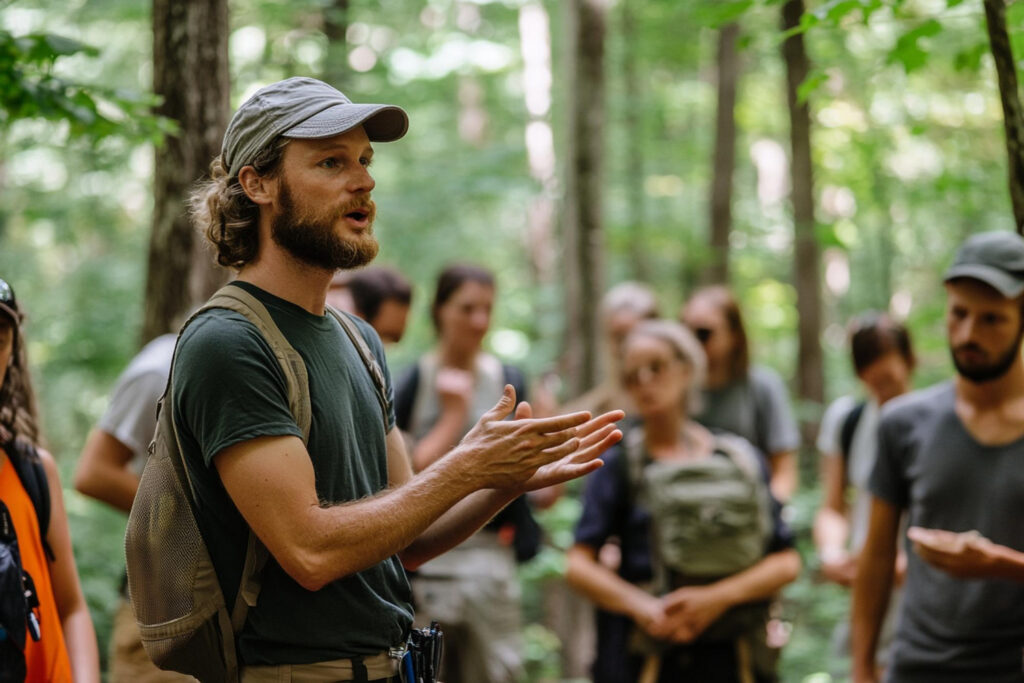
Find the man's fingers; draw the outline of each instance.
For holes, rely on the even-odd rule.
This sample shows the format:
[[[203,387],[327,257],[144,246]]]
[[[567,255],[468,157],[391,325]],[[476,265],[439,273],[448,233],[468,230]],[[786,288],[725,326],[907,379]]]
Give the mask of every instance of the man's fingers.
[[[522,421],[522,426],[529,431],[542,434],[549,434],[577,427],[586,423],[592,418],[589,412],[577,412],[546,418],[535,418]]]
[[[574,437],[543,450],[542,453],[549,458],[548,462],[555,462],[572,454],[580,447],[580,440]]]
[[[503,420],[511,414],[516,404],[516,396],[514,387],[510,384],[506,384],[502,396],[494,407],[493,407],[483,415],[480,421],[498,421]]]
[[[592,432],[581,439],[581,448],[587,448],[596,445],[616,431],[617,431],[617,427],[613,424],[603,426],[600,430]]]
[[[523,401],[516,406],[515,415],[515,419],[528,419],[532,418],[532,406],[527,401]]]
[[[578,436],[585,437],[592,433],[596,432],[607,426],[613,425],[622,418],[622,411],[612,411],[593,418],[578,428]]]

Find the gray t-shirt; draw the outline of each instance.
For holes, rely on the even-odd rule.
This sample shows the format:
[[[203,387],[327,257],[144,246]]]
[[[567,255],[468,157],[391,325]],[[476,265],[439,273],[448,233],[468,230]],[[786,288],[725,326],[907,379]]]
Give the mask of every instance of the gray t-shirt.
[[[951,381],[895,399],[883,408],[879,429],[878,455],[869,488],[875,496],[908,511],[910,525],[961,532],[975,529],[994,542],[1024,552],[1024,438],[1003,446],[986,446],[978,443],[968,432],[955,412],[955,388]],[[1023,683],[1022,658],[1024,651],[1024,584],[1008,580],[959,579],[920,560],[904,536],[908,559],[908,571],[887,680],[892,683]]]
[[[782,452],[796,450],[800,443],[800,435],[790,408],[787,390],[780,377],[768,368],[753,366],[745,377],[722,388],[703,391],[703,407],[696,419],[709,428],[726,431],[744,437],[768,456]]]
[[[106,411],[98,423],[98,429],[112,436],[133,452],[131,467],[139,475],[144,467],[148,448],[155,432],[157,404],[166,387],[176,340],[176,334],[165,334],[151,341],[136,355],[118,379]]]

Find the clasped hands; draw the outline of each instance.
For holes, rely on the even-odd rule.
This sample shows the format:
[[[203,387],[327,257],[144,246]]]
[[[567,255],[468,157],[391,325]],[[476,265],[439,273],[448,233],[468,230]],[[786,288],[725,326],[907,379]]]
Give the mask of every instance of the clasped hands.
[[[714,584],[700,586],[688,586],[677,589],[661,597],[646,595],[640,600],[634,615],[634,620],[648,634],[655,639],[679,643],[689,643],[695,640],[728,609],[732,606],[732,602],[719,587]]]

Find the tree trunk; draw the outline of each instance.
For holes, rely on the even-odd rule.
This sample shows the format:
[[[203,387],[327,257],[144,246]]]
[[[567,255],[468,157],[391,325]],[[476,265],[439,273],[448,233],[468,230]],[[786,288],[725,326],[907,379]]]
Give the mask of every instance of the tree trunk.
[[[569,126],[569,161],[567,167],[565,211],[565,252],[567,317],[565,366],[570,394],[577,395],[595,384],[599,370],[599,339],[598,301],[603,290],[602,196],[603,137],[605,114],[604,92],[605,88],[604,60],[607,0],[570,0],[566,5],[569,11],[568,22],[572,45],[570,52],[571,111]]]
[[[731,228],[731,211],[736,139],[735,108],[737,84],[739,73],[739,58],[736,46],[739,30],[738,23],[731,23],[720,29],[717,54],[718,89],[715,146],[713,154],[713,175],[710,196],[710,231],[709,238],[712,260],[704,274],[704,281],[709,284],[727,284],[729,279],[729,239]]]
[[[146,341],[173,329],[183,314],[214,291],[226,278],[226,272],[217,266],[190,222],[185,203],[192,185],[207,172],[209,164],[218,153],[230,111],[228,61],[228,9],[226,0],[153,0],[154,53],[154,92],[164,100],[155,113],[178,121],[179,131],[156,150],[154,178],[154,203],[146,289],[146,302],[142,339]]]
[[[824,375],[822,346],[820,340],[822,314],[819,247],[815,233],[815,225],[811,152],[811,127],[809,105],[798,101],[797,90],[809,73],[809,63],[802,34],[796,33],[785,40],[782,47],[787,77],[787,97],[790,115],[792,160],[791,166],[795,245],[795,267],[794,274],[797,292],[798,332],[797,393],[801,401],[820,405],[824,398]],[[804,10],[803,0],[787,0],[782,9],[784,31],[798,26]],[[802,424],[805,443],[813,443],[817,420],[803,419]]]
[[[553,237],[556,215],[555,199],[558,188],[554,139],[550,118],[553,81],[549,14],[540,1],[529,1],[519,7],[519,32],[521,53],[524,64],[524,102],[529,119],[524,134],[530,174],[539,185],[538,193],[532,198],[527,209],[526,250],[530,260],[531,272],[535,285],[542,288],[552,285],[555,280],[555,246]]]
[[[1015,63],[1006,23],[1006,7],[1005,0],[984,0],[984,5],[988,34],[997,74],[1004,116],[1004,123],[1008,161],[1009,190],[1018,233],[1024,234],[1024,114],[1019,96],[1018,83]]]
[[[344,92],[348,75],[348,54],[346,36],[349,23],[349,0],[333,0],[323,9],[323,27],[327,42],[327,47],[324,61],[323,80]]]
[[[621,11],[621,30],[623,47],[622,75],[625,91],[625,123],[628,134],[626,176],[625,180],[629,199],[629,251],[633,280],[647,281],[651,275],[650,264],[645,246],[646,210],[644,147],[646,139],[643,128],[643,113],[645,109],[641,79],[637,72],[637,62],[636,47],[638,43],[636,24],[637,0],[622,0]]]

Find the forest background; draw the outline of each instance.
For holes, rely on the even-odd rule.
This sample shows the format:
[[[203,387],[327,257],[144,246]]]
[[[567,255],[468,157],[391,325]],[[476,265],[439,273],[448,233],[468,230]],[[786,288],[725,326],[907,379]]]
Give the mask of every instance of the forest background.
[[[120,583],[123,516],[70,490],[71,473],[87,432],[103,412],[111,384],[144,340],[164,331],[218,279],[181,221],[181,194],[213,157],[229,112],[264,83],[297,74],[326,78],[358,101],[397,102],[411,114],[411,132],[400,143],[379,145],[374,165],[381,262],[401,269],[416,285],[410,332],[388,355],[393,370],[405,366],[433,342],[427,311],[434,277],[451,260],[481,262],[498,274],[499,295],[488,347],[535,378],[553,372],[555,392],[570,397],[599,373],[595,306],[606,287],[629,278],[647,282],[659,293],[663,314],[673,317],[687,293],[702,282],[729,281],[745,308],[756,359],[787,377],[808,437],[828,400],[856,389],[846,356],[844,323],[853,313],[870,308],[890,311],[910,326],[919,355],[918,387],[949,376],[939,279],[957,244],[972,231],[1014,228],[1021,163],[1016,81],[1007,83],[1007,46],[1022,54],[1024,5],[988,0],[757,0],[239,0],[225,1],[36,0],[0,2],[0,274],[12,284],[29,315],[30,348],[48,442],[61,464],[80,573],[104,651]],[[819,498],[813,442],[807,439],[793,523],[805,555],[805,575],[785,593],[785,615],[795,628],[781,665],[784,681],[828,681],[843,665],[826,657],[831,626],[846,613],[846,593],[816,581],[808,529]],[[550,547],[525,568],[531,681],[560,679],[559,641],[541,620],[544,585],[558,576],[578,506],[570,496],[544,515]],[[1009,36],[1001,56],[988,36],[1000,11]]]

